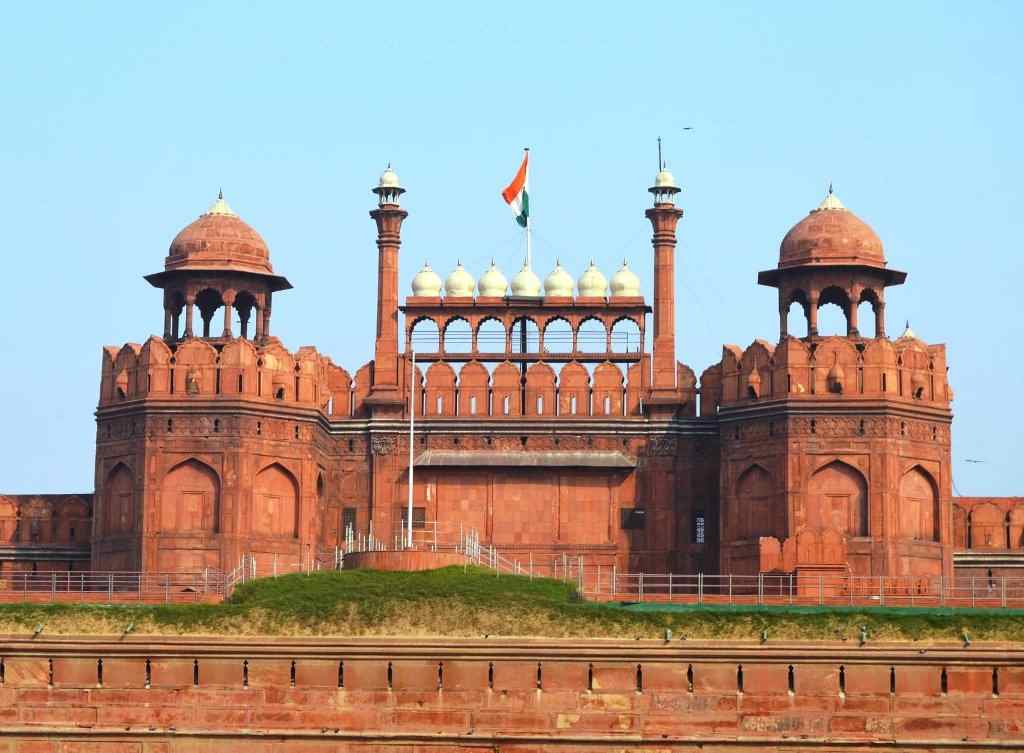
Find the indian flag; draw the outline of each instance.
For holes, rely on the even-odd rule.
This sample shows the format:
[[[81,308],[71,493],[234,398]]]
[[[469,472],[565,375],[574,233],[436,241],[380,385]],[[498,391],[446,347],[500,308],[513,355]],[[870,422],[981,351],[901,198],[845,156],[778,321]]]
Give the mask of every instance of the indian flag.
[[[528,181],[528,164],[529,150],[526,149],[522,162],[512,182],[501,192],[505,201],[511,208],[518,224],[523,227],[527,227],[529,214]]]

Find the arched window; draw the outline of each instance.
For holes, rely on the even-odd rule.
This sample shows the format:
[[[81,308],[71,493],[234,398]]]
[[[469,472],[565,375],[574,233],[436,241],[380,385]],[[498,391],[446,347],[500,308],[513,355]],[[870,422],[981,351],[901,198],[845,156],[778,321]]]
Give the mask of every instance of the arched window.
[[[462,318],[452,318],[446,323],[444,333],[444,349],[445,353],[451,353],[466,354],[472,352],[472,330],[468,321]]]
[[[440,351],[440,337],[437,323],[431,319],[421,319],[413,324],[410,337],[413,351],[424,353],[436,353]]]
[[[568,321],[562,318],[556,318],[549,321],[546,325],[544,331],[544,351],[547,353],[568,353],[572,352],[573,340],[573,335],[571,326]]]
[[[484,320],[478,325],[477,332],[477,348],[480,353],[502,353],[505,351],[506,339],[506,333],[504,325],[497,319],[490,318]]]
[[[847,335],[848,327],[847,313],[850,303],[846,292],[838,287],[832,286],[823,290],[819,296],[818,311],[818,334],[823,335]]]
[[[921,540],[938,541],[940,519],[937,489],[931,477],[919,466],[915,466],[902,477],[900,484],[900,504],[899,511],[900,533],[903,537]],[[994,520],[997,524],[992,532],[992,541],[996,548],[1006,547],[1005,518],[997,513]]]
[[[613,324],[611,339],[612,351],[618,353],[636,353],[640,352],[642,346],[640,329],[637,323],[631,319],[620,319]]]
[[[597,319],[585,319],[579,326],[577,333],[577,350],[582,353],[607,353],[607,332],[603,323]]]
[[[525,318],[521,318],[514,321],[511,331],[511,349],[513,353],[535,353],[539,352],[539,330],[537,324],[531,319]]]

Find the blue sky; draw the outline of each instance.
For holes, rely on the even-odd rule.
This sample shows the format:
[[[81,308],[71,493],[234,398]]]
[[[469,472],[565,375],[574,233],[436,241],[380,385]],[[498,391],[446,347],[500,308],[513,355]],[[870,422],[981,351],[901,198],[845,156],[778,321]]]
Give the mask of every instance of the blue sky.
[[[890,266],[910,272],[906,286],[888,291],[889,333],[898,334],[906,318],[928,342],[946,342],[955,391],[954,484],[964,495],[1024,493],[1015,457],[1019,429],[1023,424],[1020,296],[1022,219],[1020,200],[1024,5],[1016,3],[725,3],[601,4],[518,3],[515,9],[476,3],[449,10],[436,4],[173,3],[16,4],[6,9],[0,37],[4,114],[0,121],[0,193],[6,290],[0,298],[0,394],[6,413],[0,441],[0,492],[90,490],[101,345],[141,341],[162,329],[161,297],[140,276],[159,270],[172,236],[206,208],[222,185],[231,206],[267,238],[276,270],[296,286],[274,301],[274,332],[292,349],[311,343],[353,371],[372,356],[376,256],[369,189],[390,160],[408,189],[401,273],[403,292],[425,257],[444,276],[459,257],[478,276],[492,256],[510,277],[521,259],[521,235],[498,194],[516,168],[522,146],[532,146],[531,205],[536,229],[535,266],[543,277],[557,257],[577,276],[592,256],[608,275],[625,255],[650,291],[651,257],[645,209],[656,163],[655,137],[665,138],[668,164],[684,187],[677,272],[678,354],[699,373],[720,357],[722,344],[778,338],[775,291],[755,286],[756,271],[775,265],[780,237],[820,201],[830,179],[843,202],[874,227],[885,243]]]

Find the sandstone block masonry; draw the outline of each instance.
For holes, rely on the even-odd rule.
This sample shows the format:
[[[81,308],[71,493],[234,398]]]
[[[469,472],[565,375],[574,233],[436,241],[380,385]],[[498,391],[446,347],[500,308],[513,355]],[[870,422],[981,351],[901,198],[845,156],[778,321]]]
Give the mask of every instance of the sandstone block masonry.
[[[5,640],[0,691],[0,751],[281,751],[538,750],[734,750],[756,748],[819,750],[984,750],[1024,746],[1024,650],[1002,646],[983,647],[882,645],[860,648],[843,643],[777,645],[665,643],[648,641],[412,641],[222,640],[129,638],[124,640]]]

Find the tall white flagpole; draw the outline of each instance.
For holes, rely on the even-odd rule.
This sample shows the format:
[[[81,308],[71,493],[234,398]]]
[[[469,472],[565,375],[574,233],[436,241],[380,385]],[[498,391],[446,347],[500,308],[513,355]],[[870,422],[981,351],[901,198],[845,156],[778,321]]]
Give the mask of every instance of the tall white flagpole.
[[[411,364],[409,410],[410,410],[409,431],[409,460],[407,520],[408,538],[408,548],[413,548],[413,510],[414,456],[414,427],[415,405],[415,350],[410,347]]]
[[[529,166],[527,161],[527,173],[524,187],[524,191],[527,197],[526,239],[527,243],[527,247],[526,264],[527,268],[532,269],[532,244],[531,227],[529,201]],[[524,149],[529,154],[529,147]]]

